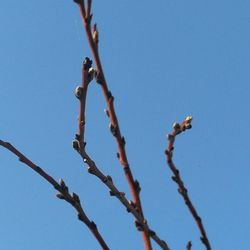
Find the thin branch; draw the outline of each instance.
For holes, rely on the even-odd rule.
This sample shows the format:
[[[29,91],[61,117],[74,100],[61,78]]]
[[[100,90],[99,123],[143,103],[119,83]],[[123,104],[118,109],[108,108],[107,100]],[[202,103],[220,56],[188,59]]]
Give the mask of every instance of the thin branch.
[[[211,250],[211,247],[204,228],[201,218],[198,214],[188,195],[188,191],[185,186],[178,170],[173,162],[173,155],[174,145],[175,139],[177,135],[182,133],[183,132],[187,129],[191,129],[192,125],[191,126],[192,116],[187,116],[184,121],[180,124],[178,123],[174,123],[173,125],[173,129],[172,133],[168,134],[167,137],[168,141],[168,145],[166,150],[165,152],[167,159],[168,166],[169,166],[173,174],[172,179],[178,186],[178,191],[183,198],[185,203],[186,204],[196,223],[201,235],[200,239],[206,248],[207,250]]]
[[[89,229],[92,233],[100,245],[103,250],[109,250],[109,248],[102,237],[97,228],[96,224],[88,218],[83,209],[78,195],[75,193],[70,194],[68,188],[63,180],[61,178],[58,182],[49,175],[41,168],[35,164],[25,156],[12,145],[8,142],[3,142],[5,141],[0,140],[0,145],[2,146],[17,156],[21,162],[25,164],[40,175],[41,176],[49,183],[59,192],[56,196],[60,199],[64,200],[73,206],[77,212],[78,219],[84,223]]]
[[[189,250],[191,250],[192,246],[191,240],[190,242],[189,240],[186,246],[186,249]]]
[[[78,119],[78,132],[74,141],[73,142],[73,148],[79,153],[83,160],[88,166],[88,172],[95,176],[105,184],[109,188],[111,196],[115,196],[126,208],[128,212],[132,213],[136,220],[135,222],[136,226],[139,231],[147,230],[149,233],[149,235],[162,249],[169,250],[168,244],[162,240],[161,240],[153,230],[149,229],[147,224],[145,220],[142,216],[138,208],[133,201],[128,201],[125,196],[125,193],[119,191],[117,187],[114,184],[112,178],[108,175],[104,175],[96,165],[94,161],[90,158],[85,149],[86,143],[84,140],[85,122],[85,118],[86,100],[88,88],[90,82],[96,74],[96,70],[92,68],[92,61],[86,57],[83,63],[82,70],[82,84],[76,88],[75,94],[80,104]],[[139,193],[139,183],[137,186]]]
[[[129,187],[133,202],[137,207],[142,217],[144,217],[141,203],[137,186],[138,186],[138,181],[134,180],[127,158],[125,147],[125,140],[121,133],[118,121],[114,107],[114,98],[108,88],[103,71],[101,62],[98,51],[98,45],[99,37],[97,28],[96,23],[91,30],[91,18],[86,18],[85,6],[84,1],[75,1],[79,7],[82,20],[85,31],[89,45],[96,67],[97,72],[96,81],[100,84],[106,102],[107,108],[107,114],[109,118],[110,122],[110,129],[116,140],[118,151],[117,156],[122,167]],[[147,232],[146,229],[142,232],[142,236],[144,244],[144,249],[151,250],[152,248],[149,236],[149,232]]]

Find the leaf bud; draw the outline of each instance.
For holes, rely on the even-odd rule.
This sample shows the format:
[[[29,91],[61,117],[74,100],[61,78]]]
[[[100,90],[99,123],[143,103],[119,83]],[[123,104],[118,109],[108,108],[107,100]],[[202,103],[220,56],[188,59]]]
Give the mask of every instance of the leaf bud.
[[[58,192],[56,195],[57,198],[65,200],[65,199],[64,195]]]
[[[92,60],[91,60],[87,57],[86,56],[83,62],[83,67],[85,70],[89,70],[91,68],[92,64]]]
[[[184,121],[187,123],[191,123],[191,122],[193,118],[191,115],[189,116],[187,116]]]
[[[76,150],[78,151],[79,149],[79,141],[77,140],[73,140],[72,143],[72,147]]]
[[[175,123],[174,122],[172,126],[174,130],[180,130],[180,124],[176,122]]]
[[[81,99],[83,92],[83,88],[81,86],[77,86],[75,90],[75,96],[79,99]]]

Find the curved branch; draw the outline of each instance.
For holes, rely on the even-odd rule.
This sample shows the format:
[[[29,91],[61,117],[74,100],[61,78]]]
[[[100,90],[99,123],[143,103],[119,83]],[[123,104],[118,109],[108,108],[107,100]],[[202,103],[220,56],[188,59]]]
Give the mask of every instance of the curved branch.
[[[206,232],[201,219],[197,212],[188,195],[188,191],[185,186],[180,174],[179,170],[176,167],[173,161],[173,156],[174,144],[176,136],[180,134],[186,130],[187,129],[191,129],[192,125],[191,127],[192,116],[187,116],[184,121],[180,124],[178,123],[174,123],[173,126],[173,130],[171,133],[167,135],[168,143],[167,150],[166,148],[165,152],[167,159],[167,163],[169,167],[173,174],[172,179],[177,185],[179,194],[183,197],[184,201],[195,221],[200,232],[201,236],[200,238],[207,250],[211,250],[211,247],[209,241],[207,237]]]
[[[49,175],[41,168],[35,164],[25,156],[12,145],[10,143],[0,140],[0,145],[2,146],[17,156],[21,162],[25,164],[40,175],[41,176],[49,183],[59,192],[56,196],[60,199],[64,200],[73,206],[77,212],[78,219],[84,223],[89,229],[92,233],[100,245],[103,250],[109,250],[109,248],[102,237],[97,228],[96,224],[88,218],[83,209],[78,195],[75,193],[70,194],[68,188],[65,183],[61,178],[59,182],[58,182]]]

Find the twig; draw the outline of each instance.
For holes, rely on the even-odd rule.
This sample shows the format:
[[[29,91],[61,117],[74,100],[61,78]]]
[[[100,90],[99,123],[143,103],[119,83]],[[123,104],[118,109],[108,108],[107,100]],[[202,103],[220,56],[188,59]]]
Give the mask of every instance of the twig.
[[[140,212],[137,207],[133,201],[128,201],[125,196],[125,193],[119,191],[113,182],[112,178],[108,175],[104,175],[96,165],[94,161],[90,157],[85,150],[86,142],[84,141],[85,121],[85,116],[86,100],[88,87],[90,82],[96,74],[96,70],[92,69],[92,61],[86,57],[83,63],[82,70],[82,84],[76,88],[75,94],[79,101],[80,105],[79,113],[78,118],[78,132],[73,143],[73,148],[79,153],[83,160],[88,166],[88,172],[95,176],[105,184],[109,188],[111,196],[115,196],[126,208],[128,212],[131,212],[136,219],[135,225],[139,231],[147,230],[149,233],[149,235],[162,249],[169,250],[168,245],[162,240],[161,240],[153,230],[149,229],[145,219],[141,216]],[[137,186],[139,193],[139,183]]]
[[[97,27],[95,23],[91,31],[91,18],[87,17],[92,15],[90,13],[86,15],[86,10],[84,0],[75,0],[75,1],[79,7],[82,20],[85,31],[93,59],[95,63],[97,72],[96,79],[100,85],[106,102],[107,108],[107,114],[109,118],[110,122],[110,129],[116,140],[118,151],[117,156],[122,167],[129,187],[133,202],[137,207],[142,217],[144,217],[140,199],[139,194],[137,187],[138,185],[138,181],[134,179],[128,162],[126,153],[125,148],[125,139],[121,134],[119,125],[117,117],[115,112],[114,105],[114,98],[108,88],[103,71],[101,62],[98,51],[98,45],[99,37]],[[151,250],[152,248],[149,236],[149,232],[147,232],[146,229],[142,231],[142,236],[144,244],[144,249]],[[88,10],[91,6],[91,1],[88,1]]]
[[[168,166],[169,166],[173,174],[172,179],[178,186],[178,191],[183,198],[185,202],[197,225],[201,235],[200,239],[206,248],[207,250],[211,250],[211,247],[208,239],[201,219],[193,205],[188,195],[188,190],[186,189],[182,179],[181,178],[179,170],[178,170],[173,162],[173,155],[174,145],[175,139],[177,135],[183,132],[187,129],[191,129],[192,125],[191,126],[192,116],[187,116],[184,121],[180,124],[178,123],[174,123],[173,125],[173,129],[172,133],[168,134],[167,137],[168,141],[168,145],[166,150],[165,152],[167,159]]]
[[[21,162],[25,164],[40,175],[41,176],[49,183],[59,192],[56,196],[60,199],[64,200],[69,203],[74,207],[77,212],[78,219],[83,222],[87,226],[94,236],[100,245],[103,250],[109,250],[109,247],[107,245],[99,232],[95,223],[89,219],[83,210],[79,197],[76,193],[74,193],[70,194],[68,188],[63,180],[61,178],[58,182],[49,175],[41,168],[35,164],[25,156],[12,145],[10,143],[0,140],[0,145],[10,151],[18,157]]]
[[[188,241],[187,246],[186,244],[186,249],[189,250],[191,250],[192,245],[191,241]]]

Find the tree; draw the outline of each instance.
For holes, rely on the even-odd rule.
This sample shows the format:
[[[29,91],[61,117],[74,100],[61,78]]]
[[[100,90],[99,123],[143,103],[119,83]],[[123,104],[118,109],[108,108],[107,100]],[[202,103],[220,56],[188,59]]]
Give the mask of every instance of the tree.
[[[145,216],[148,219],[149,228],[143,223],[143,220],[140,219],[140,208],[135,205],[138,201],[136,201],[138,195],[136,191],[134,195],[135,197],[133,202],[128,203],[128,201],[124,198],[130,196],[127,188],[125,193],[127,194],[124,196],[123,192],[118,192],[117,189],[120,191],[123,191],[126,183],[121,183],[122,189],[118,187],[116,190],[113,184],[112,178],[108,175],[109,174],[113,177],[112,172],[117,168],[117,172],[121,170],[117,166],[108,168],[103,170],[102,164],[99,162],[105,162],[104,158],[107,157],[103,153],[100,158],[97,158],[98,153],[102,150],[106,153],[108,151],[110,153],[110,150],[106,151],[106,148],[101,147],[95,151],[96,146],[98,148],[98,145],[95,145],[96,143],[104,145],[106,147],[106,144],[103,143],[107,138],[105,134],[105,138],[99,136],[101,133],[98,133],[98,136],[96,138],[90,134],[95,132],[89,132],[86,137],[88,137],[87,142],[87,153],[84,151],[84,141],[82,138],[84,134],[82,129],[85,128],[85,126],[81,126],[85,124],[83,117],[84,117],[85,105],[84,102],[85,98],[83,98],[84,94],[86,93],[84,86],[87,86],[89,81],[92,80],[93,77],[99,83],[99,86],[94,84],[92,81],[89,92],[91,89],[94,89],[92,93],[91,92],[87,94],[91,96],[88,98],[87,106],[92,106],[95,104],[95,101],[91,103],[91,99],[94,95],[96,95],[97,91],[99,91],[99,88],[102,88],[103,90],[107,103],[106,103],[106,113],[110,121],[109,129],[118,143],[118,153],[117,156],[121,163],[121,165],[127,169],[126,157],[123,154],[124,148],[123,148],[124,145],[123,134],[120,133],[119,127],[114,116],[116,116],[116,113],[112,111],[113,96],[109,89],[106,86],[105,80],[104,81],[103,74],[101,72],[100,65],[98,65],[98,60],[92,67],[90,59],[87,58],[96,59],[94,58],[96,51],[93,51],[92,55],[88,55],[83,64],[83,87],[77,87],[75,93],[81,104],[80,106],[82,109],[79,116],[83,118],[79,120],[80,122],[78,122],[79,127],[76,138],[74,139],[73,145],[77,152],[77,150],[81,157],[82,156],[83,160],[87,163],[89,170],[92,174],[98,175],[104,184],[107,185],[111,189],[111,194],[115,196],[125,204],[130,213],[134,214],[137,219],[136,225],[139,230],[145,229],[146,233],[153,238],[155,238],[155,235],[153,231],[151,231],[151,221],[150,216],[147,215]],[[173,125],[173,132],[168,136],[168,148],[166,152],[167,160],[173,172],[173,175],[172,179],[179,184],[180,192],[184,196],[184,199],[187,199],[184,187],[182,187],[182,181],[179,178],[177,170],[174,167],[172,162],[172,144],[174,141],[176,134],[178,134],[184,130],[190,128],[191,125],[191,117],[187,116],[181,124],[176,123]],[[79,214],[79,219],[84,221],[93,230],[95,227],[91,221],[85,220],[85,218],[80,206],[78,206],[78,196],[76,194],[70,195],[67,189],[68,180],[65,182],[61,180],[58,183],[55,183],[54,180],[50,179],[47,175],[46,178],[59,192],[58,197],[66,200],[74,205]],[[50,136],[48,144],[43,144],[48,146],[51,149],[52,147],[55,150],[52,152],[52,156],[57,158],[61,142],[57,139],[63,137],[63,133],[62,134],[61,127],[64,125],[60,120],[63,114],[65,113],[62,106],[55,112],[57,114],[55,119],[57,124],[58,123],[56,127],[60,127],[60,135],[56,135],[53,137]],[[31,164],[25,156],[19,154],[14,148],[8,144],[5,144],[4,141],[1,141],[1,145],[13,151],[12,152],[17,154],[22,162],[28,164],[36,170],[44,175],[44,172],[41,172],[41,169]],[[46,98],[40,98],[42,96],[41,88],[33,87],[36,92],[34,93],[35,97],[32,97],[36,107],[36,102]],[[155,165],[156,162],[153,156],[151,148],[143,156],[150,161],[150,165]],[[86,191],[88,193],[92,193],[89,195],[92,199],[95,199],[97,193],[96,191],[92,192],[92,183],[85,186],[86,189],[89,189]],[[86,133],[92,129],[91,125],[91,117],[94,117],[93,120],[96,119],[96,114],[93,114],[94,113],[92,109],[92,113],[89,115],[87,114],[86,122],[87,121],[86,126],[88,126],[88,117],[90,117],[90,126],[86,128]],[[89,13],[87,9],[83,9],[83,5],[81,5],[82,2],[77,3],[79,4],[82,15],[86,12],[84,16],[87,15],[87,20],[85,18],[84,21],[88,23],[89,20]],[[89,37],[93,37],[96,43],[97,42],[97,28],[90,32],[87,28],[87,33]],[[167,200],[169,202],[170,199],[166,197],[158,196],[155,193],[151,198],[157,198],[163,203]],[[56,90],[53,90],[56,96],[59,97],[63,88],[60,84],[56,86],[60,86],[60,88],[56,88]],[[94,155],[93,159],[97,159],[98,162],[96,165],[101,166],[100,168],[102,173],[96,169],[95,165],[93,166],[92,155]],[[136,171],[138,178],[141,184],[140,178],[143,178],[143,172],[141,168]],[[133,190],[133,187],[138,187],[138,182],[133,182],[134,178],[131,180],[131,176],[129,182],[133,187],[130,187],[130,190]],[[138,126],[135,124],[135,118],[129,121],[128,124],[138,130]],[[119,186],[121,175],[119,175],[119,178],[113,178],[115,186]],[[162,244],[162,241],[156,238],[156,242],[164,249],[168,249],[168,247]],[[36,136],[32,136],[34,139],[33,144],[40,145],[39,141],[41,141]],[[117,162],[109,160],[109,156],[108,159],[104,165],[110,165],[106,163],[112,162],[111,165],[118,165]],[[151,69],[155,62],[152,58],[149,58],[149,64]],[[53,166],[57,171],[54,170],[52,172],[55,173],[56,176],[61,175],[60,171]],[[155,190],[160,188],[157,187],[157,183],[154,182],[153,187],[149,187]],[[85,212],[85,197],[86,195],[81,195],[84,204],[83,208]],[[119,217],[115,217],[117,220],[120,219],[120,216],[123,216],[122,209],[118,210],[120,214]],[[70,187],[74,185],[74,180],[69,183],[70,191],[74,189]],[[144,187],[148,185],[142,185],[142,195],[144,193],[145,197],[147,196],[146,192],[144,193]],[[30,144],[28,136],[25,136],[25,143]],[[109,230],[115,232],[117,231],[116,227],[110,227]],[[60,72],[60,74],[65,75],[66,71],[65,70],[59,70],[57,72]],[[18,186],[14,188],[15,192],[20,187],[20,183],[24,183],[19,179],[20,182]],[[33,122],[33,127],[41,129],[39,125],[35,125],[37,123]],[[23,202],[29,199],[23,195],[21,200]],[[155,230],[157,236],[161,234],[158,232],[157,227],[152,227]],[[161,165],[162,173],[168,172]],[[105,195],[105,203],[110,202],[110,199],[107,199],[107,196]],[[207,249],[210,249],[209,244],[205,241],[205,245]],[[96,221],[99,230],[100,229],[100,223],[98,223],[96,219],[93,218],[94,221]],[[61,220],[63,220],[62,225],[65,224],[65,217],[61,217]],[[147,246],[146,240],[144,240],[145,249],[150,248]],[[137,61],[132,58],[130,59],[131,64]],[[109,220],[111,225],[113,221],[111,214]],[[132,91],[136,91],[130,87],[130,91],[126,93],[130,94]],[[52,167],[53,160],[47,160]],[[107,189],[102,192],[100,196],[107,193]],[[80,71],[78,66],[78,70],[75,70],[79,76]],[[138,143],[135,151],[141,151],[138,149],[138,145],[141,145]],[[72,162],[76,161],[78,165],[82,164],[75,159]],[[155,131],[150,131],[150,133],[146,133],[147,136]],[[166,240],[169,245],[171,245],[166,236]],[[34,129],[36,131],[35,135],[38,135],[38,130]],[[130,220],[131,223],[131,218],[126,217],[126,220]],[[137,248],[136,244],[132,244],[133,247]],[[131,100],[128,98],[128,95],[126,100],[128,102]],[[186,142],[186,145],[189,145],[190,148],[189,141]],[[109,60],[107,60],[107,68],[109,64]],[[98,107],[104,104],[100,102]],[[164,177],[167,182],[167,174]],[[150,177],[148,182],[150,183],[152,179]],[[167,216],[171,216],[171,210]],[[184,241],[181,242],[184,249]],[[76,115],[77,112],[74,112],[72,116]],[[149,236],[145,235],[142,237],[147,238]],[[71,134],[74,129],[72,125]],[[102,201],[100,204],[103,206],[104,202]],[[181,238],[181,236],[178,234],[177,238]],[[152,203],[149,203],[147,210]],[[91,144],[91,140],[93,138],[93,144]],[[156,87],[152,86],[153,91]],[[109,77],[112,76],[112,73],[109,74]],[[134,164],[132,164],[132,170],[134,170],[133,166]],[[42,187],[44,187],[44,183],[41,184]],[[189,205],[189,207],[192,210],[192,206]],[[100,230],[100,231],[104,231],[104,235],[106,230]],[[125,245],[126,240],[124,239],[124,245]],[[151,97],[154,93],[150,93]],[[151,123],[153,119],[149,119]],[[75,171],[75,167],[71,171]],[[86,179],[90,177],[86,175]],[[34,208],[36,204],[32,204]],[[103,227],[105,227],[105,223],[103,223]],[[189,152],[188,155],[190,157],[191,155]],[[117,201],[115,206],[118,206]],[[91,46],[93,49],[93,42]],[[35,109],[32,107],[31,111]],[[69,207],[69,214],[71,212]],[[196,215],[196,222],[198,220]],[[90,1],[87,1],[89,5]],[[128,67],[132,67],[129,64]],[[22,112],[22,115],[26,112]],[[110,140],[110,137],[108,137],[108,140]],[[42,157],[44,155],[42,151]],[[132,155],[136,154],[132,152]],[[82,187],[78,187],[81,190]],[[98,96],[100,99],[101,95]],[[175,104],[172,102],[171,105]],[[23,111],[26,109],[22,108]],[[128,170],[124,171],[127,173]],[[29,101],[29,106],[31,102]],[[37,116],[39,112],[36,113]],[[152,111],[150,115],[152,116]],[[97,126],[93,128],[96,129]],[[46,164],[41,164],[41,166]],[[45,193],[49,191],[46,190]],[[90,220],[92,220],[92,215]],[[110,248],[113,249],[111,245]],[[44,97],[47,96],[44,94]],[[117,177],[117,174],[114,176]],[[100,184],[101,187],[103,184]],[[46,213],[47,216],[49,213]],[[56,69],[54,73],[56,73]],[[118,101],[116,97],[116,101]],[[177,153],[179,149],[177,149]],[[65,168],[69,168],[67,166]],[[41,212],[39,214],[41,216]],[[119,227],[119,231],[121,230]],[[122,238],[126,238],[124,236]],[[126,250],[126,246],[124,246]],[[174,249],[174,247],[170,247]],[[27,179],[30,180],[31,178]],[[101,123],[104,124],[104,122]],[[13,159],[13,157],[10,158]],[[15,186],[15,183],[13,184]],[[54,210],[57,211],[57,209]],[[164,226],[167,227],[167,225]]]

